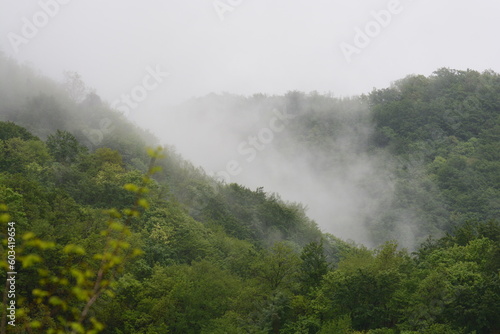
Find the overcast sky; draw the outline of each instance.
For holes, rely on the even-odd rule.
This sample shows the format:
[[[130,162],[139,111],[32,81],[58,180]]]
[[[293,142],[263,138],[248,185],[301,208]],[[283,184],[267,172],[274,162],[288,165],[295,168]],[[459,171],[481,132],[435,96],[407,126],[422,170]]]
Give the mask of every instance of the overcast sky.
[[[353,95],[388,86],[393,81],[413,73],[428,75],[440,67],[500,71],[500,46],[498,42],[500,2],[492,0],[475,1],[455,0],[364,0],[360,1],[310,0],[306,1],[290,0],[142,0],[44,0],[36,1],[2,0],[0,4],[0,49],[6,54],[31,65],[57,80],[64,70],[77,71],[102,97],[111,102],[140,84],[150,69],[157,67],[169,73],[157,88],[148,92],[148,102],[177,102],[190,97],[204,95],[210,92],[229,92],[248,95],[255,93],[281,94],[290,90],[330,92],[337,96]]]
[[[440,67],[500,71],[500,45],[498,41],[500,4],[498,0],[469,1],[461,0],[343,0],[141,0],[42,0],[36,1],[0,0],[0,51],[61,82],[63,71],[76,71],[99,95],[140,125],[152,129],[163,143],[176,146],[182,155],[209,172],[221,171],[228,161],[242,159],[237,150],[241,129],[235,125],[245,122],[246,130],[259,127],[259,120],[232,118],[223,112],[201,120],[177,114],[171,106],[191,97],[224,92],[247,95],[262,93],[272,95],[294,90],[332,94],[337,97],[368,93],[374,88],[383,88],[410,74],[429,75]],[[361,242],[367,242],[359,212],[371,197],[361,191],[357,183],[342,176],[345,172],[326,180],[317,175],[305,159],[302,170],[299,163],[279,159],[271,147],[232,181],[253,187],[262,186],[282,194],[285,200],[301,201],[310,207],[309,215],[325,230]],[[374,175],[384,182],[383,174],[370,159],[354,156],[354,163],[345,168],[354,181]],[[406,239],[413,240],[411,231],[406,234]]]

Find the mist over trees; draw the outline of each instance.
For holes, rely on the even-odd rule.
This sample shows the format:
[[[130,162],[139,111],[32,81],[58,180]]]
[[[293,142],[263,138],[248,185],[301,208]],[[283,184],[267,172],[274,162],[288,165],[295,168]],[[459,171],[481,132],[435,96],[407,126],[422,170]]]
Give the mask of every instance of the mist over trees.
[[[290,92],[283,96],[256,95],[249,97],[215,94],[185,102],[178,110],[187,121],[206,119],[222,137],[232,136],[237,147],[228,146],[229,158],[224,157],[219,170],[237,179],[236,165],[226,166],[232,158],[242,170],[252,168],[262,176],[257,187],[225,181],[184,159],[171,145],[159,150],[145,149],[160,143],[153,134],[134,125],[84,84],[76,73],[67,73],[66,83],[56,83],[0,55],[0,98],[0,214],[2,242],[7,240],[7,224],[15,221],[18,256],[16,289],[19,296],[15,333],[56,331],[78,333],[495,333],[500,330],[500,222],[500,158],[500,77],[497,73],[440,69],[429,77],[410,75],[389,87],[351,98],[338,98],[317,93]],[[304,193],[314,205],[304,206],[293,194]],[[2,267],[6,268],[6,241],[2,245]],[[292,185],[296,192],[275,192]],[[200,126],[193,123],[191,136],[195,137]],[[4,331],[7,312],[3,303],[2,318]],[[270,193],[265,181],[275,179]]]
[[[398,81],[388,88],[375,90],[363,96],[348,98],[338,98],[317,93],[290,92],[284,96],[269,96],[262,94],[246,97],[225,94],[208,96],[191,100],[168,112],[176,115],[175,122],[157,122],[160,126],[151,125],[164,140],[176,141],[180,150],[224,180],[243,183],[277,192],[287,199],[307,205],[307,213],[325,231],[372,246],[394,239],[407,248],[414,249],[430,235],[439,237],[470,219],[486,220],[498,217],[498,182],[489,182],[498,179],[498,144],[493,138],[498,122],[499,77],[497,73],[440,69],[429,77],[411,75]],[[229,162],[236,162],[238,167],[231,172],[227,167]],[[177,124],[178,133],[167,124]],[[285,114],[284,121],[276,116]]]

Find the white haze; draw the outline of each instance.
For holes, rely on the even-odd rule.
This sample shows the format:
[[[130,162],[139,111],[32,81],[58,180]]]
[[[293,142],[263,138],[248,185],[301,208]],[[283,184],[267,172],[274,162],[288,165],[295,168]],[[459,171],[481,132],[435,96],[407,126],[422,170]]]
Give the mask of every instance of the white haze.
[[[338,1],[324,0],[220,1],[237,4],[221,21],[213,6],[215,0],[151,0],[67,1],[37,34],[15,52],[8,37],[9,33],[21,34],[24,18],[30,19],[41,10],[40,4],[57,0],[0,1],[0,51],[60,81],[64,70],[79,72],[88,85],[110,104],[142,83],[148,68],[159,66],[170,74],[127,115],[140,125],[152,129],[164,143],[176,146],[179,152],[194,163],[214,172],[225,169],[229,160],[242,161],[242,172],[230,180],[255,188],[262,185],[265,190],[279,192],[284,200],[299,201],[307,205],[310,214],[325,231],[361,242],[369,240],[364,224],[371,213],[381,210],[392,198],[391,163],[386,157],[367,155],[363,150],[371,125],[362,124],[364,135],[349,133],[348,129],[336,139],[337,153],[345,152],[346,160],[329,168],[328,176],[318,173],[314,165],[318,161],[314,151],[292,157],[280,151],[274,140],[250,164],[236,150],[242,140],[266,126],[271,112],[264,107],[251,110],[236,105],[233,110],[221,110],[217,105],[195,106],[182,114],[173,106],[192,97],[225,92],[250,96],[255,93],[282,95],[291,90],[329,92],[337,96],[350,96],[389,86],[391,82],[413,73],[428,75],[440,67],[500,71],[500,44],[496,42],[500,28],[500,2],[491,0],[473,2],[462,0],[400,0],[401,12],[393,16],[390,23],[348,62],[340,50],[341,42],[353,43],[356,27],[362,28],[374,19],[371,12],[385,10],[392,0]],[[398,231],[405,244],[411,247],[414,225],[400,225],[404,231]],[[400,221],[411,220],[412,213],[407,211]],[[285,132],[276,134],[276,142],[286,136]],[[194,117],[193,112],[201,109],[206,111]]]
[[[152,129],[171,142],[178,140],[177,149],[190,160],[204,167],[207,173],[227,182],[237,182],[253,189],[263,187],[267,193],[279,193],[284,200],[306,204],[308,215],[317,222],[324,231],[371,246],[373,240],[366,227],[393,202],[394,190],[393,171],[397,164],[387,155],[368,151],[369,141],[373,128],[367,107],[348,100],[344,103],[347,107],[333,105],[325,110],[334,114],[342,123],[331,138],[321,138],[322,146],[312,149],[299,141],[293,121],[298,117],[307,118],[309,111],[314,108],[308,105],[299,106],[298,114],[289,116],[289,120],[271,122],[278,115],[289,115],[282,98],[272,97],[262,98],[266,103],[258,103],[259,98],[245,98],[228,95],[208,97],[188,103],[179,108],[174,108],[158,118],[156,124],[151,124]],[[410,209],[407,213],[396,218],[397,230],[387,232],[387,239],[398,239],[404,247],[415,247],[415,237],[419,221],[407,215],[414,212]],[[258,139],[255,145],[251,144],[251,138],[259,138],[259,134],[272,132],[272,136],[264,135],[265,143]],[[323,112],[316,107],[314,113]],[[164,124],[176,125],[170,128]],[[278,131],[270,131],[274,126]]]

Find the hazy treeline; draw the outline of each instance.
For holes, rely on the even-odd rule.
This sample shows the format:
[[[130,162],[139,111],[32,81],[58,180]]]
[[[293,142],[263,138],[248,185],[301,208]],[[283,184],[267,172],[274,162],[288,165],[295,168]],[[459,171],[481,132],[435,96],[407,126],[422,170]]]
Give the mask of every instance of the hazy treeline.
[[[175,143],[183,153],[224,179],[276,191],[288,200],[304,203],[309,208],[307,212],[325,231],[369,245],[377,245],[385,241],[395,239],[405,246],[414,249],[430,235],[440,236],[470,219],[485,220],[499,217],[498,174],[498,128],[500,83],[498,74],[492,72],[460,71],[441,69],[429,77],[411,76],[396,82],[389,88],[375,90],[361,97],[339,98],[317,93],[290,92],[284,96],[269,96],[262,94],[246,97],[224,94],[193,99],[168,112],[175,115],[175,131],[167,121],[160,122],[156,132],[163,138]]]

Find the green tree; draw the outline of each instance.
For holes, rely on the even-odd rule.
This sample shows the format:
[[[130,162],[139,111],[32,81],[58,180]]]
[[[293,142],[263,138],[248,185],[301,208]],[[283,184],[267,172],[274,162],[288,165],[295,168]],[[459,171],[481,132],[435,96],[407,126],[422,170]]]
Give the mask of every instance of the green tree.
[[[22,127],[12,122],[4,122],[0,121],[0,139],[5,141],[11,138],[19,138],[24,141],[33,140],[40,140],[36,136],[32,135],[29,131]]]
[[[328,271],[329,268],[323,246],[323,240],[319,242],[311,242],[304,247],[300,256],[302,261],[300,267],[300,278],[302,289],[306,292],[310,289],[315,288],[319,286],[324,276]]]
[[[85,151],[85,148],[79,144],[78,140],[70,133],[66,131],[57,130],[55,134],[49,135],[47,139],[46,144],[51,154],[52,154],[56,161],[65,164],[69,164],[75,162],[77,158],[80,153]]]
[[[20,172],[38,174],[37,171],[41,172],[51,159],[46,146],[41,140],[23,140],[17,137],[13,137],[5,141],[0,140],[0,168],[11,173],[16,173]]]
[[[278,242],[267,252],[262,257],[255,265],[255,269],[256,275],[265,285],[269,290],[284,289],[288,289],[292,287],[296,281],[301,261],[299,256],[290,245],[284,242]]]

